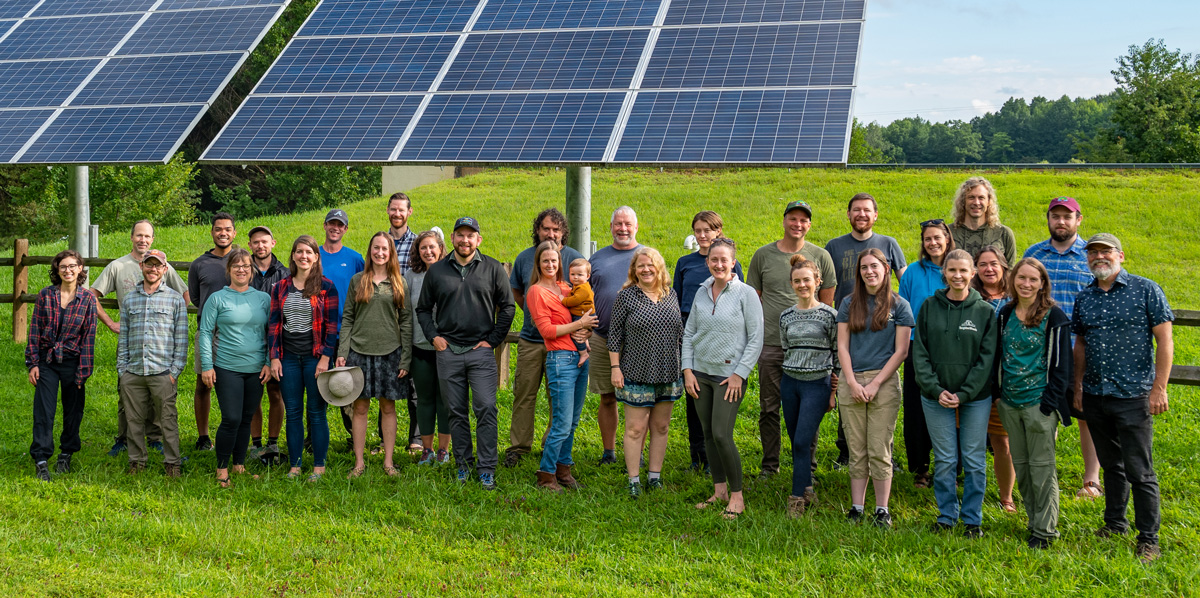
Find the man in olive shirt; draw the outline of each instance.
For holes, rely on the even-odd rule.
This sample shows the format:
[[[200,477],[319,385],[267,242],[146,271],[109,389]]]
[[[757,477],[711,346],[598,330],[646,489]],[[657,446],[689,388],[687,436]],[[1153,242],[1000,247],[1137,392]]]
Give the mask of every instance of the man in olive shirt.
[[[994,245],[1001,248],[1005,259],[1010,267],[1016,263],[1016,244],[1014,234],[1010,228],[1000,223],[995,190],[989,181],[982,177],[972,177],[962,184],[955,196],[953,210],[953,223],[949,226],[956,248],[967,250],[974,258],[985,246]]]
[[[786,205],[783,219],[784,237],[758,249],[751,259],[746,280],[758,293],[762,301],[764,318],[764,346],[759,358],[760,405],[759,428],[763,448],[762,475],[772,475],[778,472],[781,442],[780,419],[782,368],[784,353],[781,343],[779,328],[780,313],[797,302],[791,283],[790,258],[798,253],[817,265],[822,279],[818,297],[821,302],[832,305],[836,283],[835,267],[829,253],[819,246],[805,241],[805,237],[811,228],[812,208],[804,201],[794,201]]]

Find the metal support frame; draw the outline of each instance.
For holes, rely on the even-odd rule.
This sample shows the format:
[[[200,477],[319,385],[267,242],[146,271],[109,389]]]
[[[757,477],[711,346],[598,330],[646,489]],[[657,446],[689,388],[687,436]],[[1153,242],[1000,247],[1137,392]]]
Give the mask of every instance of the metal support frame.
[[[591,217],[591,167],[577,166],[567,166],[565,170],[566,178],[565,190],[566,194],[566,214],[570,231],[570,246],[580,252],[585,258],[591,255],[590,223]]]
[[[94,246],[92,242],[93,230],[90,220],[89,172],[88,165],[70,165],[68,169],[68,192],[74,208],[73,232],[69,246],[86,258],[98,257],[93,251]]]

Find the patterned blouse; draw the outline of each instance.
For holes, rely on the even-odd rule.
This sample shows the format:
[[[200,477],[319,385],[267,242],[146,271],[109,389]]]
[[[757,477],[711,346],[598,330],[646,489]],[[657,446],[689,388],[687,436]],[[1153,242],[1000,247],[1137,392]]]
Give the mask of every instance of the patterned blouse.
[[[620,366],[626,381],[643,384],[667,384],[677,381],[681,374],[681,353],[683,326],[679,303],[674,291],[670,290],[655,303],[636,285],[631,285],[618,293],[612,309],[607,344],[609,351],[620,353]]]

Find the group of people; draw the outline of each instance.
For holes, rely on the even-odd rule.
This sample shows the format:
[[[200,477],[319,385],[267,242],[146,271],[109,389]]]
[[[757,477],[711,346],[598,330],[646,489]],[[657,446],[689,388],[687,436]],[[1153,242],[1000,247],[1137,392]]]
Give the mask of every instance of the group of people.
[[[956,193],[952,219],[920,222],[920,259],[908,264],[896,239],[873,231],[880,210],[874,196],[859,192],[847,204],[850,232],[820,246],[807,241],[815,210],[803,200],[784,205],[782,238],[756,249],[745,269],[718,213],[702,210],[691,223],[699,250],[678,260],[673,277],[659,251],[637,243],[638,215],[627,205],[611,214],[611,243],[587,259],[570,247],[567,220],[557,208],[545,209],[533,221],[531,246],[516,256],[510,272],[480,249],[484,229],[473,217],[455,221],[447,251],[438,233],[410,231],[411,200],[401,192],[388,199],[390,230],[373,235],[366,259],[340,243],[350,220],[337,208],[326,215],[324,244],[306,235],[294,240],[287,268],[274,258],[272,231],[259,225],[250,232],[250,251],[234,247],[235,218],[222,212],[212,219],[213,248],[190,266],[187,287],[158,250],[148,221],[134,225],[132,253],[108,265],[89,292],[79,292],[86,275],[78,253],[60,252],[38,300],[25,359],[36,391],[32,454],[39,477],[48,480],[56,385],[62,384],[64,424],[57,470],[67,472],[78,445],[84,383],[91,372],[96,317],[119,335],[119,445],[127,446],[131,474],[145,467],[147,446],[163,450],[166,475],[179,476],[181,460],[174,398],[188,352],[186,302],[201,312],[195,346],[197,449],[208,448],[208,390],[215,387],[222,418],[216,434],[217,480],[223,486],[244,469],[248,446],[271,455],[286,412],[289,477],[300,476],[306,442],[313,453],[312,481],[323,476],[329,440],[325,397],[341,392],[356,459],[349,477],[362,475],[370,399],[378,400],[385,473],[395,476],[396,400],[409,403],[409,440],[424,466],[447,462],[451,446],[459,478],[494,490],[499,459],[496,399],[498,372],[492,349],[504,342],[518,306],[522,309],[509,441],[502,465],[513,467],[534,447],[536,398],[544,378],[551,408],[535,484],[554,493],[583,486],[574,474],[574,437],[589,388],[600,397],[597,417],[603,449],[598,465],[616,464],[617,403],[624,408],[623,455],[631,498],[660,488],[673,404],[684,396],[692,469],[711,473],[714,491],[696,509],[720,508],[732,520],[745,511],[741,458],[732,434],[752,370],[758,369],[762,477],[779,472],[782,415],[794,458],[788,516],[799,517],[817,500],[812,486],[818,431],[826,412],[838,412],[838,459],[850,478],[849,520],[866,520],[868,480],[874,492],[873,525],[889,528],[894,434],[901,408],[907,465],[916,488],[934,488],[939,532],[962,524],[965,537],[981,537],[987,446],[991,445],[1002,508],[1014,512],[1013,485],[1020,489],[1028,519],[1029,547],[1045,548],[1058,536],[1057,425],[1079,421],[1085,470],[1078,496],[1106,498],[1102,537],[1127,533],[1126,507],[1132,490],[1141,559],[1158,557],[1159,498],[1152,460],[1152,416],[1166,412],[1173,314],[1159,285],[1124,270],[1121,241],[1109,233],[1079,237],[1082,209],[1073,197],[1054,198],[1046,209],[1050,239],[1029,247],[1018,262],[1014,233],[1000,223],[995,190],[983,177],[971,177]],[[116,290],[121,320],[112,322],[95,300]],[[261,445],[261,394],[271,396],[267,445]]]

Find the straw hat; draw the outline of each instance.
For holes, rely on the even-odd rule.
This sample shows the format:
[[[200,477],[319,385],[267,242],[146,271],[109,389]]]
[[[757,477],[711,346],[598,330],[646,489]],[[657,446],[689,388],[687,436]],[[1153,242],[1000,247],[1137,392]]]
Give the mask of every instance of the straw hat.
[[[345,366],[332,368],[318,375],[317,380],[318,389],[323,399],[332,406],[343,407],[350,404],[360,397],[364,387],[364,375],[361,369],[355,366]]]

